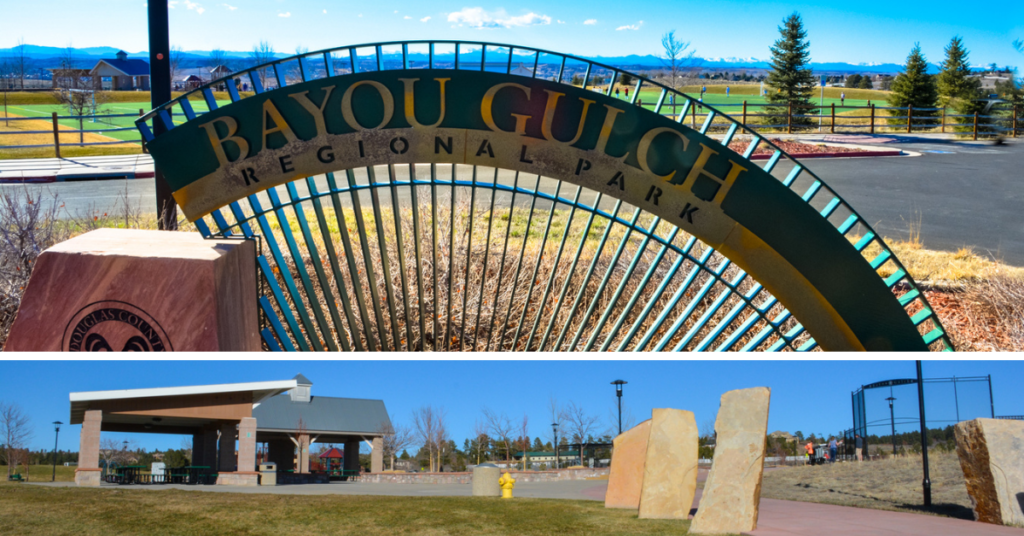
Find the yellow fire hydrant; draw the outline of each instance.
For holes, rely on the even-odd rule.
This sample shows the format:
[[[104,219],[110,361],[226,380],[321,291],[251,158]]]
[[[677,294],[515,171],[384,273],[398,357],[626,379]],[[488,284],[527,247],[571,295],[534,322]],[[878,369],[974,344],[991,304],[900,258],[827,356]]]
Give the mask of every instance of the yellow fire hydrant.
[[[514,497],[512,491],[515,485],[515,479],[511,477],[509,473],[505,472],[499,480],[499,485],[502,491],[502,499],[510,499]]]

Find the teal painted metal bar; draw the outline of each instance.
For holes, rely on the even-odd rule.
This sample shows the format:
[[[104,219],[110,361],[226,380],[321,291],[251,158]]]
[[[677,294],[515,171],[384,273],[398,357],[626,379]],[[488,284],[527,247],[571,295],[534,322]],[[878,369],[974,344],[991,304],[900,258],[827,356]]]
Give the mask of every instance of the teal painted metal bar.
[[[399,351],[401,347],[400,338],[400,332],[394,310],[396,300],[390,265],[390,256],[388,251],[378,188],[369,188],[374,219],[381,268],[384,282],[386,303],[392,338],[392,351]],[[366,168],[369,184],[373,185],[377,183],[375,172],[372,166]],[[368,272],[373,268],[368,266]]]
[[[485,249],[480,280],[480,286],[476,319],[474,326],[472,349],[476,349],[479,337],[479,331],[481,314],[484,303],[484,296],[489,257],[491,242],[491,234],[493,226],[495,198],[498,188],[491,188],[491,194],[488,212],[488,223],[485,241]],[[496,167],[493,179],[495,185],[498,181],[498,170]]]
[[[512,280],[512,290],[510,296],[514,296],[519,282],[519,275],[522,268],[524,255],[535,212],[537,196],[532,197],[529,214],[522,244],[516,263],[516,270]],[[512,308],[514,304],[514,300],[510,299],[507,306],[505,318],[502,324],[500,325],[501,335],[498,340],[498,348],[502,349]],[[516,339],[511,340],[512,350],[516,350]],[[541,178],[538,174],[536,183],[538,190]],[[510,226],[512,221],[510,216]]]
[[[518,341],[521,329],[524,322],[532,300],[533,291],[536,286],[537,277],[546,248],[547,241],[556,213],[557,202],[553,202],[548,212],[548,216],[537,257],[532,274],[529,280],[526,300],[518,323],[513,338],[514,343]],[[563,182],[559,180],[554,195],[555,199],[558,198]],[[526,343],[523,345],[524,351],[529,349],[531,339],[527,339]],[[537,313],[538,317],[542,314],[542,310],[538,308]],[[539,178],[538,180],[537,190],[540,191]]]
[[[413,330],[413,323],[409,303],[409,297],[410,293],[407,278],[407,272],[405,262],[405,249],[402,227],[402,215],[396,183],[395,167],[392,163],[388,168],[393,217],[395,228],[395,243],[398,255],[400,281],[402,289],[402,300],[406,332],[405,350],[411,350],[414,339]],[[392,302],[391,309],[392,317],[396,316],[397,303]]]
[[[511,200],[509,206],[509,216],[502,248],[502,254],[499,263],[499,270],[497,276],[493,300],[494,306],[494,311],[492,312],[487,341],[485,347],[485,351],[490,351],[490,346],[494,331],[495,320],[498,315],[498,301],[500,294],[501,287],[503,280],[504,268],[515,208],[515,203],[516,195],[519,191],[519,172],[515,172]],[[499,338],[499,349],[501,343]]]
[[[373,309],[376,322],[377,340],[381,350],[387,350],[385,327],[380,302],[379,293],[372,256],[369,244],[359,195],[355,191],[356,179],[352,170],[346,170],[346,176],[349,186],[350,200],[353,207],[353,213],[356,223],[362,257]],[[354,279],[352,283],[357,284],[358,279]]]
[[[537,307],[538,313],[535,318],[527,340],[533,341],[543,315],[543,311],[549,297],[550,291],[556,277],[564,249],[568,239],[573,219],[576,213],[577,207],[583,187],[578,186],[573,197],[573,203],[570,209],[560,243],[554,259],[553,268],[550,273],[541,299]]]

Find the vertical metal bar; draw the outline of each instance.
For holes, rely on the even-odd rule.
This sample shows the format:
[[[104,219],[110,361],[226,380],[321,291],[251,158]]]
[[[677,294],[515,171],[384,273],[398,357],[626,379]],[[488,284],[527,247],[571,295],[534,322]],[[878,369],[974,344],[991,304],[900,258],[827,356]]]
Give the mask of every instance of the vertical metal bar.
[[[408,44],[403,42],[402,47],[402,63],[403,69],[409,70],[408,49]]]
[[[517,266],[514,276],[512,280],[513,284],[508,304],[504,321],[500,326],[501,334],[498,341],[498,345],[499,351],[503,346],[504,338],[513,305],[514,305],[514,299],[518,285],[519,276],[522,266],[526,245],[529,239],[529,232],[531,227],[536,205],[537,197],[536,193],[539,189],[541,177],[538,175],[531,202],[530,211],[524,233],[523,242],[516,262]],[[516,341],[512,339],[512,351],[516,349],[515,345]],[[510,226],[512,222],[511,213],[510,215]]]
[[[358,332],[349,296],[344,281],[338,260],[338,257],[325,215],[319,193],[313,177],[307,177],[306,181],[314,209],[324,245],[331,267],[335,283],[355,347],[357,351],[364,351],[364,347]],[[344,343],[344,338],[339,327],[339,336]],[[339,233],[345,227],[339,222]]]
[[[415,164],[409,164],[410,182],[410,191],[413,221],[414,250],[416,259],[415,266],[417,281],[417,297],[420,337],[419,350],[426,351],[425,306],[425,300],[423,280],[423,264],[421,246],[421,237],[418,192],[418,187],[416,183],[416,175]],[[410,340],[408,347],[412,350],[412,341]]]
[[[466,311],[469,291],[472,249],[473,227],[475,211],[475,196],[477,180],[477,167],[475,164],[472,169],[472,181],[469,211],[469,223],[467,237],[466,260],[465,273],[461,291],[462,295],[460,331],[459,342],[460,350],[465,350],[465,328],[468,315]]]
[[[552,270],[548,278],[542,298],[537,307],[538,314],[537,314],[527,340],[529,341],[533,340],[543,315],[543,308],[549,296],[552,285],[558,272],[558,268],[576,211],[583,187],[578,186],[574,195],[570,212],[566,220],[565,228],[554,261]]]
[[[518,341],[521,328],[526,316],[532,297],[532,292],[536,285],[536,280],[540,265],[546,248],[546,244],[555,215],[555,209],[557,205],[557,201],[562,185],[562,181],[558,181],[554,195],[555,201],[553,201],[549,210],[549,214],[535,264],[533,272],[529,280],[526,300],[512,341]],[[528,339],[524,346],[524,350],[529,350],[530,339]],[[541,309],[537,309],[539,317],[541,313]],[[538,178],[538,193],[540,190]]]
[[[376,329],[378,341],[381,350],[387,350],[385,324],[380,304],[379,292],[377,288],[375,269],[367,235],[360,198],[355,189],[356,181],[353,171],[349,169],[346,174],[349,185],[349,192],[357,227],[357,235],[359,239],[369,289],[376,322]],[[353,285],[362,285],[357,279],[353,279]]]
[[[588,351],[592,349],[605,324],[612,313],[615,305],[624,291],[626,286],[644,253],[661,220],[656,216],[647,231],[617,287],[610,298],[607,306],[598,322],[594,327],[591,335],[583,351]],[[606,347],[614,339],[617,329],[613,329],[609,333],[603,346]],[[614,264],[609,270],[608,275],[609,277],[614,268]],[[632,303],[628,303],[627,309],[632,307]],[[597,299],[595,298],[594,302],[596,306]]]
[[[481,64],[480,71],[485,71],[486,46],[486,44],[482,44],[481,53]]]
[[[581,254],[584,247],[604,193],[598,192],[582,233],[580,240],[558,298],[554,307],[543,337],[537,349],[542,351],[550,335],[556,320],[562,304],[566,295]],[[557,345],[551,350],[558,351]]]
[[[375,52],[377,67],[377,71],[384,71],[382,53],[382,49],[381,45],[375,45]]]
[[[460,43],[456,42],[455,45],[454,69],[457,70],[459,69],[460,61]]]
[[[358,73],[358,57],[355,47],[349,49],[349,56],[351,67],[352,74]]]
[[[497,192],[498,176],[499,170],[495,167],[493,179],[493,184],[490,201],[487,231],[485,241],[485,251],[478,302],[478,306],[475,324],[474,325],[474,335],[471,349],[475,350],[479,339],[480,323],[484,298],[485,287],[491,241],[491,234],[493,226],[495,197]]]
[[[532,73],[532,78],[536,78],[539,61],[539,59],[540,51],[536,51],[535,58]]]
[[[382,213],[380,205],[379,194],[374,170],[372,166],[366,166],[374,216],[381,266],[385,285],[386,303],[388,308],[393,346],[393,351],[399,351],[401,347],[400,342],[400,334],[395,313],[396,309],[394,289],[391,274],[389,257]]]
[[[596,268],[598,262],[609,237],[622,204],[622,200],[616,200],[613,211],[599,243],[594,252],[594,256],[582,281],[580,284],[572,305],[569,311],[569,315],[555,343],[554,347],[556,350],[561,347],[571,325],[571,321],[583,297],[587,285],[591,276]],[[570,346],[570,351],[575,347]]]
[[[509,216],[502,248],[502,254],[499,263],[499,270],[497,275],[495,292],[493,300],[494,306],[491,317],[487,340],[484,350],[489,351],[494,330],[494,326],[498,311],[498,302],[500,295],[501,286],[503,279],[505,260],[508,248],[508,244],[513,218],[515,207],[515,201],[518,191],[519,173],[517,170],[514,176],[513,191],[509,207]]]
[[[613,274],[617,264],[628,243],[630,237],[633,231],[642,211],[638,206],[634,212],[629,224],[626,228],[618,246],[609,263],[609,265],[583,317],[570,345],[570,348],[576,348],[582,337],[583,333],[587,328],[591,317],[596,309],[605,289]],[[595,326],[595,334],[599,333],[600,326]],[[628,279],[628,273],[623,277]]]
[[[507,62],[506,70],[506,74],[510,74],[511,72],[512,63],[513,59],[513,47],[509,47],[509,56]]]
[[[923,488],[923,501],[925,508],[930,507],[932,502],[931,491],[931,485],[929,472],[928,441],[925,410],[924,384],[922,373],[922,361],[917,359],[916,364],[918,391],[920,422],[920,428],[922,452],[923,476],[922,484]]]
[[[428,61],[428,66],[430,69],[434,69],[434,52],[435,46],[434,42],[429,42]]]
[[[324,52],[325,69],[325,73],[328,78],[335,76],[332,55],[333,54],[330,51]]]
[[[566,57],[564,56],[563,55],[562,60],[560,66],[559,71],[556,82],[558,83],[562,83],[565,70]]]
[[[328,312],[344,351],[351,351],[350,346],[344,334],[344,328],[335,301],[330,293],[331,287],[323,267],[322,262],[300,202],[297,201],[299,197],[294,182],[289,182],[286,186],[290,202],[300,229],[304,241],[320,287],[328,307]],[[337,351],[337,347],[328,327],[325,331],[321,331],[330,351]],[[308,295],[310,302],[319,301],[315,291]]]
[[[308,301],[319,328],[319,333],[325,341],[330,351],[337,351],[337,346],[331,336],[330,326],[327,322],[319,303],[316,293],[291,229],[290,223],[284,210],[284,205],[273,187],[266,190],[273,207],[273,213],[278,220],[279,228],[291,255]],[[315,332],[310,334],[315,347],[319,345],[320,341]],[[301,306],[301,300],[295,304]]]
[[[326,175],[340,235],[345,252],[349,273],[360,314],[367,346],[372,351],[382,344],[375,342],[371,327],[373,323],[367,312],[365,297],[363,293],[361,281],[358,275],[359,270],[353,254],[354,250],[350,238],[343,206],[341,202],[334,173],[327,173]],[[343,285],[343,281],[339,281],[339,285]]]
[[[413,341],[412,318],[409,305],[409,292],[405,262],[405,253],[401,219],[401,211],[398,196],[394,164],[388,164],[388,170],[393,214],[396,236],[396,245],[399,263],[399,271],[402,288],[402,298],[406,330],[406,350],[412,350]],[[391,309],[394,310],[397,304]]]
[[[432,281],[431,286],[433,307],[431,316],[433,324],[433,350],[438,352],[438,342],[440,335],[439,325],[440,309],[440,301],[438,289],[439,280],[438,277],[438,225],[437,208],[438,202],[436,188],[436,163],[430,163],[431,218],[432,252],[433,259],[432,266]],[[431,42],[431,52],[434,46]]]
[[[451,210],[449,216],[450,221],[449,244],[448,289],[446,302],[445,349],[450,351],[452,339],[451,335],[452,305],[452,300],[454,280],[455,229],[457,164],[453,163],[451,166],[451,187],[450,200]],[[458,56],[458,45],[456,45],[456,59]]]

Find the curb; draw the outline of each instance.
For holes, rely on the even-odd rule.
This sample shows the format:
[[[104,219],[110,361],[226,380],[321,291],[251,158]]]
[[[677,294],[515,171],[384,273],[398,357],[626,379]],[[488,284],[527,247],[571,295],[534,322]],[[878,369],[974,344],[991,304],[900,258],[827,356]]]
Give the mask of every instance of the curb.
[[[0,178],[0,184],[42,184],[60,182],[64,182],[68,180],[68,176],[48,175],[40,175],[38,176]],[[71,180],[87,180],[91,178],[95,180],[116,179],[141,179],[154,178],[154,172],[130,172],[120,176],[110,176],[108,173],[101,176],[90,177],[89,175],[74,175]]]
[[[839,158],[846,157],[850,158],[863,157],[903,156],[905,152],[898,150],[891,150],[889,151],[858,151],[846,152],[824,153],[793,153],[788,156],[796,159],[829,158]],[[772,155],[768,154],[750,156],[750,160],[766,160],[770,159]]]

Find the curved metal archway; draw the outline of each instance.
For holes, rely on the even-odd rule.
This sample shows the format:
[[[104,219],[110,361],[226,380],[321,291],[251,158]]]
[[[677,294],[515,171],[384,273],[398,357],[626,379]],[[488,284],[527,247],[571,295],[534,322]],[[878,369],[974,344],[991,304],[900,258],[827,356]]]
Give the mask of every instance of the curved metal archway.
[[[204,235],[259,237],[270,253],[258,259],[267,289],[259,301],[266,321],[263,336],[270,349],[750,350],[869,349],[895,350],[953,349],[937,317],[893,253],[848,204],[817,177],[767,139],[710,106],[700,130],[682,124],[697,100],[637,75],[632,104],[646,88],[659,95],[651,110],[626,104],[589,87],[598,75],[614,82],[624,71],[588,60],[527,47],[445,41],[411,41],[342,47],[279,60],[215,81],[141,117],[137,124],[183,209]],[[759,146],[774,151],[762,168],[749,160]],[[212,92],[219,86],[227,90],[232,102],[219,108]],[[668,118],[661,114],[668,101],[681,103],[681,114]],[[563,81],[576,65],[582,74],[581,88]],[[741,154],[728,148],[741,135],[749,139]],[[544,65],[558,65],[550,81],[538,77]],[[444,46],[453,49],[453,62],[442,62]],[[166,132],[155,136],[150,126],[157,119]],[[341,114],[324,112],[330,103],[340,103]],[[419,124],[422,117],[440,117],[433,126]],[[389,69],[388,51],[401,62]],[[422,65],[417,66],[416,48],[423,48]],[[187,120],[175,123],[175,109]]]

